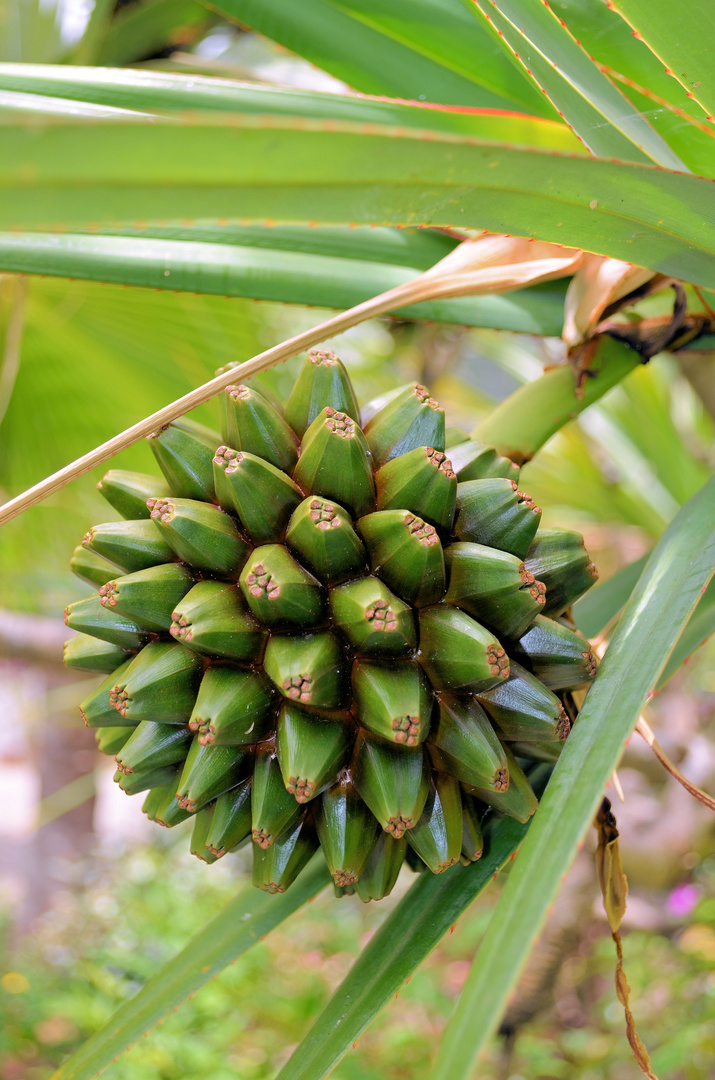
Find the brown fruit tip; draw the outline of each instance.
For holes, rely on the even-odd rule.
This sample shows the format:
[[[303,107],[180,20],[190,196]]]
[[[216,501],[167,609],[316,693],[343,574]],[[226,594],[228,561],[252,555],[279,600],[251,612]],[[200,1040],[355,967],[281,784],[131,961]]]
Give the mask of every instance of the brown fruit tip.
[[[272,835],[261,829],[252,829],[252,840],[265,850],[270,846],[273,841]]]
[[[217,848],[211,845],[206,845],[208,851],[217,859],[223,857],[226,852],[226,848]]]
[[[88,727],[88,724],[86,716],[84,712],[80,706],[79,711],[80,715],[83,723],[85,727]]]
[[[150,518],[161,521],[166,524],[171,521],[175,512],[175,507],[172,501],[167,499],[155,499],[153,508],[151,509]]]
[[[124,764],[116,757],[114,758],[118,770],[125,774],[131,774],[135,771],[130,767]]]
[[[353,871],[338,870],[332,874],[335,884],[339,887],[345,887],[353,884],[358,880],[358,876]]]
[[[259,887],[265,891],[273,894],[282,893],[285,891],[284,886],[274,882],[270,882],[268,883],[264,883]]]
[[[509,773],[508,768],[504,767],[496,771],[494,779],[494,790],[498,792],[503,792],[508,790],[509,784]]]
[[[458,861],[458,856],[451,859],[442,863],[438,866],[434,872],[437,874],[441,874],[450,868]]]
[[[356,422],[345,413],[337,411],[329,406],[325,409],[326,415],[325,426],[333,433],[347,439],[354,438],[356,430]]]
[[[597,661],[595,655],[590,647],[581,654],[586,662],[588,676],[592,679],[595,678],[597,671]]]
[[[196,806],[189,796],[185,795],[179,798],[177,792],[177,803],[180,808],[192,813],[196,812]]]
[[[440,542],[435,528],[414,515],[408,514],[404,520],[405,526],[411,535],[415,537],[425,546],[430,546]]]
[[[432,398],[428,390],[421,384],[416,383],[414,387],[414,392],[420,401],[422,403],[427,405],[433,409],[437,409],[440,407],[436,399]]]
[[[288,793],[293,795],[298,803],[302,804],[308,801],[312,796],[315,790],[316,783],[306,778],[291,777],[286,785],[286,789]]]
[[[397,840],[401,839],[406,831],[414,826],[414,820],[408,817],[406,818],[401,815],[389,818],[387,825],[384,826],[384,831],[390,834]]]
[[[456,474],[453,470],[451,461],[446,456],[446,454],[431,447],[424,447],[425,455],[429,462],[435,466],[438,470],[442,472],[450,479],[455,478]]]
[[[327,350],[323,350],[313,349],[308,354],[308,359],[315,365],[335,366],[340,360],[333,351]]]
[[[559,740],[562,741],[566,739],[570,733],[571,729],[571,721],[561,704],[559,707],[559,714],[556,726],[556,733]]]
[[[246,400],[250,395],[250,388],[244,384],[232,385],[227,386],[225,392],[234,400]]]
[[[119,593],[119,586],[117,581],[111,581],[100,587],[99,592],[100,602],[103,607],[109,606],[115,608],[117,601],[116,597]]]

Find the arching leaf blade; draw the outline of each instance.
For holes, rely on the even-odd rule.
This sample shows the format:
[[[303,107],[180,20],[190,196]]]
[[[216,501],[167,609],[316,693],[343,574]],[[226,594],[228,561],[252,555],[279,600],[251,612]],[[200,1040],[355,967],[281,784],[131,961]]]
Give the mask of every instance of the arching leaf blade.
[[[362,0],[359,4],[330,0],[302,0],[298,5],[289,0],[274,0],[268,5],[259,0],[219,0],[211,5],[221,14],[255,30],[364,93],[478,107],[517,108],[539,115],[554,115],[484,31],[452,0],[394,0],[388,5]]]
[[[650,160],[667,168],[684,168],[683,163],[645,118],[630,107],[627,100],[587,54],[546,4],[535,4],[525,0],[462,0],[475,14],[479,13],[507,45],[537,87],[544,92],[555,108],[595,155],[606,157],[616,157],[634,161]]]
[[[340,309],[348,308],[416,277],[419,269],[321,254],[214,243],[169,240],[130,236],[98,236],[37,233],[15,234],[0,234],[0,271],[62,277],[167,290],[238,297]],[[426,302],[396,309],[396,316],[554,336],[561,332],[565,288],[548,286],[504,295],[488,295]]]
[[[690,96],[700,103],[710,120],[715,113],[715,78],[712,65],[712,57],[715,44],[715,9],[705,0],[684,0],[676,6],[661,0],[612,0],[610,5],[626,20],[636,34],[661,61],[669,74],[679,81]]]
[[[624,610],[598,674],[556,766],[477,955],[455,1011],[447,1027],[432,1075],[435,1080],[466,1080],[479,1053],[491,1037],[558,888],[591,821],[603,791],[648,695],[655,687],[678,638],[715,568],[715,477],[683,506],[656,546]]]
[[[57,111],[56,100],[65,99],[85,104],[89,116],[92,105],[151,113],[199,111],[266,115],[341,121],[365,124],[390,124],[413,128],[457,133],[507,143],[536,146],[572,153],[585,153],[581,144],[562,122],[517,112],[454,106],[450,109],[428,101],[410,101],[264,86],[227,79],[132,69],[18,64],[0,65],[0,88],[10,93],[48,97],[46,112]],[[43,108],[39,100],[35,108]]]
[[[212,219],[369,224],[481,228],[559,242],[630,261],[708,287],[715,286],[715,220],[712,181],[644,166],[499,146],[492,143],[385,128],[375,132],[317,122],[296,126],[287,119],[233,115],[229,122],[218,116],[191,121],[46,122],[40,131],[6,122],[0,129],[0,228],[74,228],[138,221],[205,220],[208,206]]]

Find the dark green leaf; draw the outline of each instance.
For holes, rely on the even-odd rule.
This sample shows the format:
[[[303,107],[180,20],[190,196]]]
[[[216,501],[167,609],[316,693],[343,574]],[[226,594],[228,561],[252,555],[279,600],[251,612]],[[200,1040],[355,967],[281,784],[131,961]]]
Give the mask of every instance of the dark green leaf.
[[[362,260],[296,251],[213,243],[116,236],[60,235],[42,233],[12,234],[0,234],[0,271],[48,275],[170,290],[243,297],[342,309],[348,308],[416,277],[420,270]],[[548,335],[559,335],[563,319],[564,286],[546,286],[513,293],[431,301],[395,310],[398,316]],[[320,230],[311,230],[318,237]]]
[[[619,613],[633,590],[650,555],[646,554],[623,568],[606,581],[598,584],[573,605],[572,614],[578,628],[587,638],[592,638],[602,632]]]
[[[220,117],[203,117],[191,122],[130,120],[96,122],[44,121],[40,127],[7,124],[0,128],[0,182],[4,189],[0,218],[0,228],[72,228],[127,222],[205,218],[209,206],[212,218],[366,224],[402,224],[483,228],[569,244],[627,260],[707,286],[715,285],[715,221],[711,220],[713,182],[652,167],[511,148],[454,136],[422,137],[422,133],[386,129],[368,134],[349,125],[297,124],[286,117],[232,115],[228,124]]]

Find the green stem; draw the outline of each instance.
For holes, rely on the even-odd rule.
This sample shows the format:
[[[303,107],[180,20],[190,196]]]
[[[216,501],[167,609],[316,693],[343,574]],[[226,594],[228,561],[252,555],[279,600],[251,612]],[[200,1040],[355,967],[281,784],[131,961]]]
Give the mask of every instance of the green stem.
[[[540,378],[521,387],[492,411],[472,432],[472,437],[495,447],[502,454],[521,464],[530,460],[549,438],[587,407],[595,402],[640,364],[638,353],[612,338],[604,336],[597,339],[590,361],[589,370],[581,391],[577,394],[574,368],[569,364],[549,370]]]

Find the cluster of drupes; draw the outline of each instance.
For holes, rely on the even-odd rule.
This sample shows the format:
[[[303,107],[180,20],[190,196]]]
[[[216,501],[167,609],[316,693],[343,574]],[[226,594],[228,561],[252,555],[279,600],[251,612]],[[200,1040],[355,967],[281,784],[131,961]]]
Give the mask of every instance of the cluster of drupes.
[[[423,386],[412,383],[360,411],[345,367],[332,352],[311,352],[284,409],[262,386],[233,385],[222,394],[223,438],[186,418],[173,422],[148,439],[164,478],[111,469],[97,487],[123,519],[92,527],[74,554],[71,568],[98,591],[68,607],[65,622],[78,633],[65,644],[66,664],[109,676],[81,705],[83,720],[95,731],[100,750],[116,757],[116,781],[128,795],[145,791],[144,813],[168,828],[192,816],[191,851],[207,862],[251,843],[255,884],[271,892],[286,889],[320,845],[339,893],[356,891],[364,901],[389,894],[403,862],[437,873],[481,856],[483,818],[497,810],[525,822],[538,805],[529,776],[535,762],[554,762],[576,716],[572,693],[595,676],[594,654],[564,614],[596,577],[580,535],[539,528],[541,511],[519,488],[515,463],[459,432],[446,432],[444,412]]]

